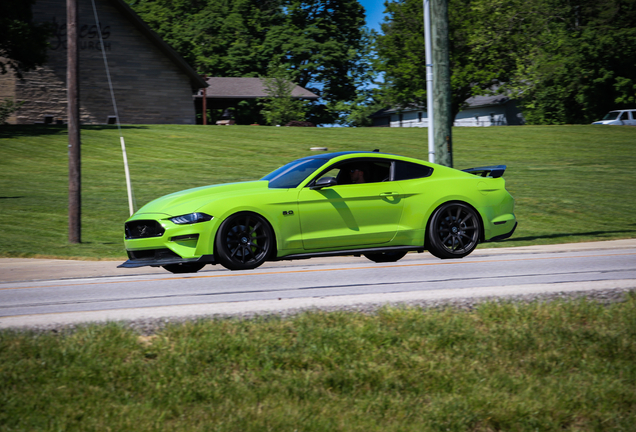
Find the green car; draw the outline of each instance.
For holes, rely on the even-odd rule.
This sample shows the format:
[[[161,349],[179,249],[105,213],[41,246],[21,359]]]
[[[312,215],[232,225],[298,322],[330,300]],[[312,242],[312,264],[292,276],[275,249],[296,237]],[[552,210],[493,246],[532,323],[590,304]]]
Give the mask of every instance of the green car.
[[[517,224],[514,212],[514,200],[505,188],[503,165],[461,171],[411,158],[375,152],[339,152],[306,157],[291,162],[256,181],[206,186],[174,193],[155,200],[144,206],[125,222],[125,245],[129,259],[119,267],[161,266],[173,273],[197,272],[205,265],[218,263],[231,270],[254,269],[269,260],[286,260],[339,255],[363,255],[374,262],[395,262],[411,251],[428,252],[442,259],[465,257],[473,251],[479,242],[501,240],[511,236]]]

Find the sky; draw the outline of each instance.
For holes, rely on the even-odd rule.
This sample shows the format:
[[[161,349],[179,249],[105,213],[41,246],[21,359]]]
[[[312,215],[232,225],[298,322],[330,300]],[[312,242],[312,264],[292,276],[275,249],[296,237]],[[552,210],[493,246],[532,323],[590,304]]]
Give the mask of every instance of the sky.
[[[383,19],[383,13],[385,8],[384,3],[385,0],[358,0],[365,9],[366,15],[366,22],[368,27],[377,31],[380,31],[380,23]]]

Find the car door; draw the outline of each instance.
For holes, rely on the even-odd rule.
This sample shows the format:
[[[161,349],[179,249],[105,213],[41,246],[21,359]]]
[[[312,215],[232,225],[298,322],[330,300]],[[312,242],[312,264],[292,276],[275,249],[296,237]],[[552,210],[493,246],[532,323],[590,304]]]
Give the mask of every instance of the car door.
[[[309,250],[332,248],[358,248],[366,245],[387,243],[393,239],[397,231],[403,207],[402,191],[398,183],[390,181],[390,159],[378,162],[359,160],[349,160],[322,173],[316,180],[321,177],[333,177],[339,184],[321,189],[304,188],[299,192],[298,207],[299,211],[303,244],[304,249]],[[351,184],[355,163],[366,163],[370,170],[364,183]]]

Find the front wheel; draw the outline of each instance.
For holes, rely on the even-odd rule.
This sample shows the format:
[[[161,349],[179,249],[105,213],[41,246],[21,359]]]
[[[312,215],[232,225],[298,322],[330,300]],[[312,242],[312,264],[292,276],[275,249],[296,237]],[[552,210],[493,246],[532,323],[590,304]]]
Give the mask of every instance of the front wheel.
[[[243,270],[257,268],[273,253],[275,245],[273,232],[268,222],[262,216],[249,212],[240,212],[229,217],[220,225],[215,242],[215,252],[220,264],[231,270]]]
[[[435,211],[430,221],[427,232],[427,248],[430,253],[435,256],[442,259],[462,258],[470,254],[476,247],[479,241],[481,223],[480,218],[476,211],[471,207],[463,203],[455,202],[451,202],[443,205]]]
[[[366,258],[374,262],[379,263],[395,262],[399,260],[405,256],[407,252],[399,251],[386,251],[388,252],[374,253],[363,254]]]

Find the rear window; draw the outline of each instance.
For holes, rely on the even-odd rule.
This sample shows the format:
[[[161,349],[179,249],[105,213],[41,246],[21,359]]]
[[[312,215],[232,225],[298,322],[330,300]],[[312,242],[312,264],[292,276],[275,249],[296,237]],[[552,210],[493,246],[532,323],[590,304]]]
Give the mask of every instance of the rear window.
[[[427,177],[431,175],[433,171],[433,168],[426,166],[418,164],[402,161],[395,161],[394,181],[407,180]]]

